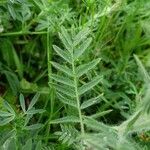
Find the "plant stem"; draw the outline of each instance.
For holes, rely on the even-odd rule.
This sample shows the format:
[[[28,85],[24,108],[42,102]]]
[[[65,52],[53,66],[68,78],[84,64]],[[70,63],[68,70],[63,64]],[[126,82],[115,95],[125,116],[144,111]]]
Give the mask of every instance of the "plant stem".
[[[48,27],[47,32],[47,59],[48,73],[48,83],[50,83],[51,79],[52,70],[50,62],[52,58],[52,48],[51,50],[52,44],[52,40],[50,36],[50,31]],[[49,93],[50,97],[49,95],[50,99],[50,109],[51,107],[49,118],[48,120],[51,120],[52,115],[53,111],[53,103],[54,105],[53,100],[55,99],[51,98],[52,87],[49,86]],[[50,128],[50,124],[48,124],[46,130],[46,144],[48,141],[47,142],[49,134]],[[49,99],[48,99],[45,105],[47,106],[48,102]]]
[[[76,73],[75,69],[75,65],[73,57],[73,53],[72,55],[72,70],[74,75],[74,79],[75,91],[76,98],[78,111],[79,115],[80,122],[81,132],[82,136],[84,136],[84,126],[83,121],[82,114],[80,106],[80,100],[78,92],[78,82]]]
[[[19,31],[17,32],[13,32],[5,33],[1,33],[0,36],[9,36],[22,35],[33,35],[42,34],[46,34],[48,33],[44,31],[40,32],[36,32],[24,31]]]
[[[50,82],[51,78],[50,78],[52,70],[51,72],[51,63],[50,65],[51,57],[51,52],[50,47],[51,43],[49,42],[51,42],[50,37],[49,28],[47,31],[47,58],[48,72],[48,82]]]

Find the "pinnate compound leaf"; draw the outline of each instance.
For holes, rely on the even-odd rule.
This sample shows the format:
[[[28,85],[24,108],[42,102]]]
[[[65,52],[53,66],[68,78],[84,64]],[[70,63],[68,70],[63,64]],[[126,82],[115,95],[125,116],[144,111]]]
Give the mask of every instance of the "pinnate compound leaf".
[[[79,46],[74,52],[74,60],[78,59],[85,51],[89,46],[92,41],[92,38],[89,38]]]
[[[68,116],[61,118],[50,121],[50,124],[55,124],[68,123],[79,123],[80,121],[78,117],[74,116]]]
[[[54,50],[56,51],[58,55],[68,62],[71,63],[72,63],[72,60],[69,52],[65,51],[61,49],[55,45],[53,45]]]
[[[96,59],[86,64],[81,65],[78,67],[77,68],[76,72],[77,71],[78,78],[79,77],[86,73],[90,70],[94,68],[100,61],[102,59],[99,58],[97,59]]]
[[[67,67],[59,64],[55,62],[51,62],[52,65],[57,69],[61,71],[70,76],[73,76],[72,70],[71,70]]]
[[[104,76],[99,76],[95,77],[94,79],[91,79],[93,80],[81,86],[78,91],[79,93],[79,95],[81,95],[88,91],[89,90],[90,90],[95,86],[101,81],[102,81],[103,77]]]

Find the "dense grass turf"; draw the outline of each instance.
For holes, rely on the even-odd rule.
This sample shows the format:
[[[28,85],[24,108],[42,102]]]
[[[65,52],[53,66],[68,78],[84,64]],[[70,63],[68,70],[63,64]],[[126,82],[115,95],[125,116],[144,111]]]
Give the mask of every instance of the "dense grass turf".
[[[150,150],[150,77],[149,73],[150,65],[150,0],[1,0],[0,3],[0,145],[2,150]]]

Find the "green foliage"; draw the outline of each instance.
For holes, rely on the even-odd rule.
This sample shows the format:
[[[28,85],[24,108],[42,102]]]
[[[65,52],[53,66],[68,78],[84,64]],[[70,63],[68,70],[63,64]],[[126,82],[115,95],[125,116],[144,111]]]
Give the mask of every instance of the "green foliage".
[[[99,62],[99,59],[94,59],[91,63],[79,65],[77,67],[77,63],[76,61],[83,52],[79,54],[79,52],[76,52],[77,47],[81,47],[81,43],[83,48],[84,46],[83,39],[86,39],[89,33],[87,28],[82,30],[77,34],[73,37],[70,36],[65,28],[62,28],[61,31],[62,31],[59,35],[62,42],[67,50],[62,50],[54,45],[54,48],[62,58],[66,58],[67,55],[69,64],[68,66],[64,66],[57,63],[52,62],[52,65],[57,69],[68,75],[68,77],[57,77],[59,76],[53,74],[52,79],[57,82],[55,85],[56,89],[63,97],[63,99],[70,99],[71,101],[75,101],[73,106],[77,109],[78,113],[78,117],[76,116],[70,116],[68,113],[67,117],[62,118],[54,120],[49,123],[59,123],[74,122],[72,123],[79,122],[80,124],[80,129],[82,133],[82,137],[84,134],[84,127],[81,106],[82,105],[80,101],[81,96],[98,84],[102,80],[102,76],[97,76],[95,77],[90,81],[85,84],[81,85],[79,85],[80,79],[80,77],[84,75],[90,70],[96,66]],[[65,51],[66,55],[60,55],[61,51]],[[68,101],[67,105],[72,106],[72,102]]]
[[[0,149],[5,150],[64,150],[150,150],[150,105],[149,101],[150,93],[150,77],[149,73],[150,63],[150,30],[149,26],[150,22],[150,0],[58,0],[0,0],[0,93]]]

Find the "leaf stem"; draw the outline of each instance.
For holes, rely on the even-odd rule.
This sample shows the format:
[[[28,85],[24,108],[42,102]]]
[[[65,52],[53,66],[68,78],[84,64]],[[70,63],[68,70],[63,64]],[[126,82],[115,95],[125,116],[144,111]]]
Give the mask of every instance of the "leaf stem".
[[[78,92],[78,84],[77,75],[75,69],[75,65],[73,55],[72,53],[72,70],[74,75],[74,79],[75,91],[76,98],[78,111],[79,115],[80,122],[81,132],[82,136],[84,136],[85,131],[84,130],[84,126],[83,121],[82,114],[80,106],[80,100]]]
[[[52,41],[49,28],[47,30],[47,60],[48,74],[48,83],[50,83],[51,79],[52,70],[50,62],[52,58],[52,48],[51,50],[52,45]],[[50,109],[51,107],[49,118],[48,120],[51,120],[53,112],[53,108],[54,102],[53,103],[54,99],[52,98],[48,99],[50,98],[48,98],[46,103],[45,106],[47,106],[48,102],[48,100],[50,100]],[[48,141],[47,142],[48,138],[51,126],[50,128],[50,124],[48,124],[46,130],[46,144]],[[49,92],[50,96],[49,97],[51,97],[52,89],[52,88],[49,84]]]
[[[47,34],[47,32],[45,31],[36,32],[24,31],[17,31],[19,32],[14,32],[4,33],[0,33],[0,36],[9,36],[22,35],[32,35],[43,34]]]

